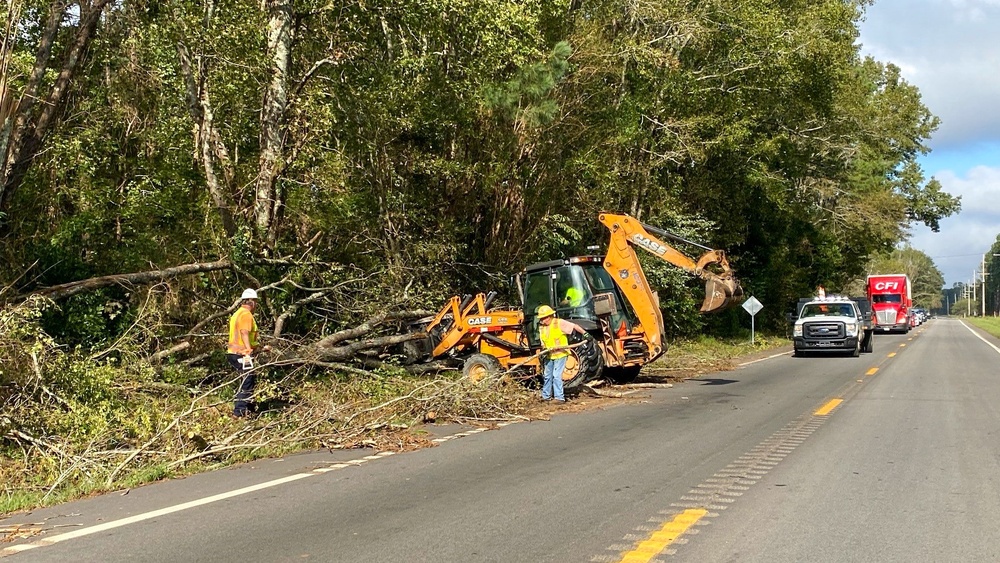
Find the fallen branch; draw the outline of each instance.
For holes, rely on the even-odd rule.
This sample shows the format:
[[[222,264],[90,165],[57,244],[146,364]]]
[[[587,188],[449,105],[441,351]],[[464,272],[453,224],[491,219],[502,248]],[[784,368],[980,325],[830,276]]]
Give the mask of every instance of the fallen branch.
[[[162,436],[176,426],[181,420],[197,411],[203,410],[217,406],[213,404],[201,407],[197,407],[199,401],[224,387],[233,385],[237,379],[242,376],[238,376],[216,386],[194,398],[187,409],[178,415],[165,427],[155,434],[141,446],[135,450],[110,473],[107,479],[107,486],[111,486],[120,471],[139,455],[146,450]]]
[[[292,304],[276,319],[272,336],[275,339],[280,338],[286,321],[299,310],[299,308],[312,302],[325,298],[331,292],[328,290],[314,293]]]
[[[328,360],[340,361],[352,358],[361,351],[378,348],[382,348],[422,338],[425,336],[418,333],[400,335],[388,336],[358,341],[353,343],[335,347],[322,347],[314,350],[319,359]]]
[[[226,259],[213,262],[189,264],[158,270],[126,274],[119,274],[103,276],[70,282],[38,290],[28,294],[46,297],[53,300],[63,299],[82,292],[93,290],[114,285],[137,285],[163,281],[181,276],[232,268],[232,263]]]

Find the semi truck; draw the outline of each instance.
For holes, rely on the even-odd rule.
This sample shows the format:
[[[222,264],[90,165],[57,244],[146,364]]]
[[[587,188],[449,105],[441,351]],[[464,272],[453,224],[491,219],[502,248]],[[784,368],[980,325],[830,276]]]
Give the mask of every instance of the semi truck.
[[[874,311],[876,331],[882,332],[907,333],[911,326],[912,293],[910,280],[906,274],[881,274],[868,276],[866,285],[868,298]]]

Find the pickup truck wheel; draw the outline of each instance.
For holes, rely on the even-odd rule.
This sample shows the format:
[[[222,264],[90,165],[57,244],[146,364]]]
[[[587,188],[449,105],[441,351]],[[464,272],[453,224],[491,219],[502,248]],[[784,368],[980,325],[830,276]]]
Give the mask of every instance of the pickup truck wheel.
[[[861,348],[861,339],[858,339],[858,340],[854,349],[851,354],[851,356],[856,358],[860,356]]]
[[[498,359],[494,356],[487,354],[481,354],[477,353],[470,356],[465,360],[463,367],[463,376],[468,379],[477,383],[487,379],[492,379],[499,375],[502,371],[502,367]]]

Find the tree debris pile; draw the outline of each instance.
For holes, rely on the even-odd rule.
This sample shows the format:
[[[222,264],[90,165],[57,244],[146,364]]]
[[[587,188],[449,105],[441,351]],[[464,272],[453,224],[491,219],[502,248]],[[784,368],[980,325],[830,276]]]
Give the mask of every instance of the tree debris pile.
[[[201,467],[230,463],[310,447],[354,447],[364,445],[391,451],[419,446],[421,438],[406,431],[432,414],[435,419],[488,424],[517,417],[532,400],[524,386],[502,380],[473,384],[453,372],[420,378],[380,360],[377,368],[318,369],[312,362],[289,363],[283,367],[263,366],[254,399],[260,410],[249,421],[230,417],[235,377],[229,370],[179,365],[157,365],[138,354],[124,355],[120,344],[116,353],[93,353],[61,347],[40,328],[39,320],[52,302],[36,297],[0,311],[0,480],[0,513],[23,507],[55,502],[70,496],[131,485]]]

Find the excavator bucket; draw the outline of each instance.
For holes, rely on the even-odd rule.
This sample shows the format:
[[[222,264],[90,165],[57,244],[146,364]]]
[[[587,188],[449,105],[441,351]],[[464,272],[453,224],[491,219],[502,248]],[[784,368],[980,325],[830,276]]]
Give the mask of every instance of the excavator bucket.
[[[742,301],[744,294],[742,287],[736,279],[732,277],[721,277],[716,276],[709,278],[706,282],[706,295],[699,312],[706,313],[715,312],[723,310]]]

